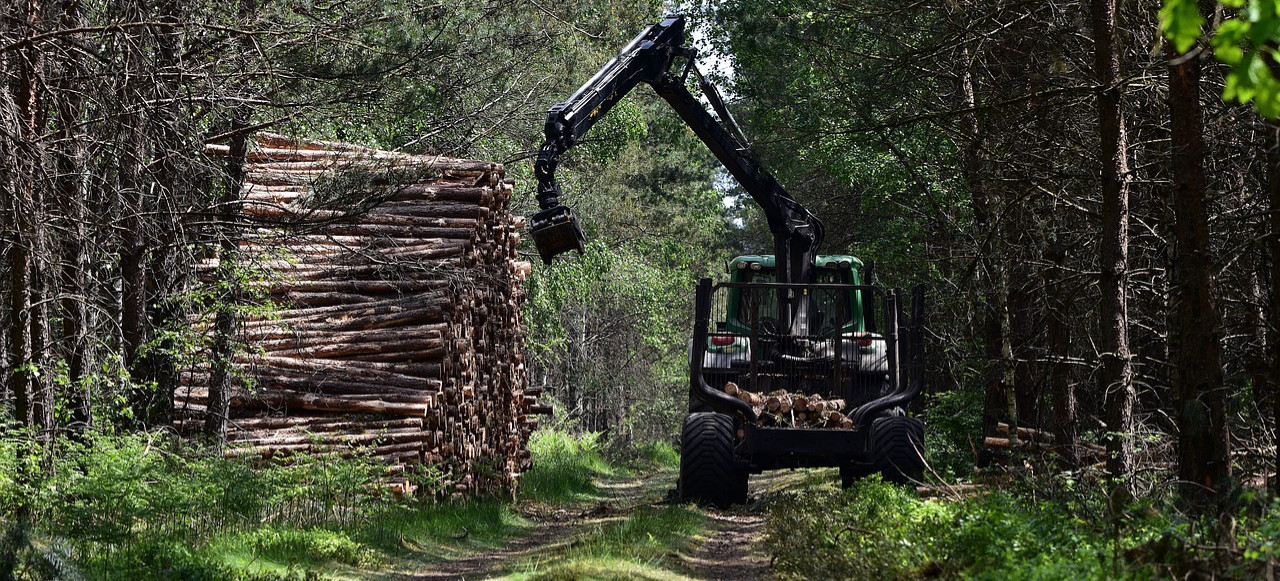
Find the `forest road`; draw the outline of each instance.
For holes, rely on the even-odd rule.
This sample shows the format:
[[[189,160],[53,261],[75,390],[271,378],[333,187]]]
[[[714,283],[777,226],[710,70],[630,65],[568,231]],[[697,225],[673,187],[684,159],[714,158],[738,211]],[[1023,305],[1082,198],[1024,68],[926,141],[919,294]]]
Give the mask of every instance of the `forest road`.
[[[657,507],[669,503],[676,476],[670,471],[657,472],[601,483],[601,498],[593,503],[571,507],[521,506],[519,511],[535,525],[530,533],[515,539],[503,547],[435,564],[428,569],[394,577],[404,581],[439,581],[491,579],[535,571],[540,565],[553,562],[561,552],[597,530],[600,525],[625,519],[642,507]],[[711,581],[734,581],[765,580],[773,578],[768,559],[760,542],[764,527],[767,507],[754,499],[770,496],[795,478],[785,473],[777,475],[759,475],[752,478],[752,503],[725,510],[706,509],[705,529],[701,535],[689,540],[692,549],[669,555],[666,565],[675,578]]]

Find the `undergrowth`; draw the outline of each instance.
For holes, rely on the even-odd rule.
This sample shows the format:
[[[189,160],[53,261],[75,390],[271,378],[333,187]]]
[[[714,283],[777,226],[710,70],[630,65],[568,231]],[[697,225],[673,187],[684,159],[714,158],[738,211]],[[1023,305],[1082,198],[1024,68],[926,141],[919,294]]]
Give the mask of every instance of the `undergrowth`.
[[[507,504],[495,498],[453,503],[390,496],[380,482],[386,468],[361,458],[297,458],[293,463],[250,465],[157,433],[118,435],[98,433],[60,442],[52,455],[20,454],[21,439],[0,439],[0,579],[239,580],[253,581],[311,579],[332,568],[376,568],[398,559],[429,560],[462,550],[497,546],[527,525]]]
[[[1235,518],[1217,518],[1202,522],[1188,521],[1168,498],[1131,499],[1117,503],[1100,487],[1084,488],[1075,483],[1063,484],[1064,476],[1030,477],[1004,490],[991,490],[965,497],[921,499],[914,491],[867,478],[844,492],[828,487],[785,492],[771,505],[763,541],[781,579],[909,579],[954,578],[1000,580],[1071,579],[1260,578],[1279,552],[1276,533],[1280,531],[1280,503],[1258,513],[1257,505],[1237,504]],[[1222,522],[1234,523],[1225,537]]]
[[[427,498],[394,498],[380,482],[385,467],[361,458],[296,458],[289,464],[235,461],[166,434],[129,434],[89,433],[76,440],[63,440],[46,456],[18,438],[0,439],[0,579],[71,579],[147,581],[153,579],[269,581],[319,579],[338,571],[368,571],[402,566],[411,569],[456,555],[495,548],[531,526],[506,500],[495,498],[440,502]],[[523,475],[520,496],[524,502],[571,504],[599,500],[595,479],[625,473],[605,459],[597,434],[575,435],[556,430],[541,430],[532,439],[533,468]],[[646,559],[661,557],[692,524],[685,508],[643,509],[625,522],[602,524],[587,541],[576,544],[573,553],[580,562],[598,563],[609,555],[628,555]],[[679,462],[671,445],[657,444],[636,450],[634,462],[649,469]]]

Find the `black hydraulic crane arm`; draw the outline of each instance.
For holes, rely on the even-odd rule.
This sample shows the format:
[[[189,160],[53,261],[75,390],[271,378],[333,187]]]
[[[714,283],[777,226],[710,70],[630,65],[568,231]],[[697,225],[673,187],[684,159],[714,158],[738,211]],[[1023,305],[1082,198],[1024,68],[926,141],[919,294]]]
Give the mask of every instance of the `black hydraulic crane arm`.
[[[549,264],[556,255],[572,250],[584,251],[585,234],[570,210],[559,202],[560,191],[554,177],[559,156],[577,143],[617,102],[642,81],[652,86],[657,94],[669,103],[763,211],[775,240],[776,271],[778,282],[811,283],[814,254],[823,237],[822,223],[798,202],[755,160],[714,87],[705,81],[694,65],[696,49],[685,46],[685,21],[683,15],[666,16],[660,23],[649,26],[573,95],[550,109],[545,127],[545,139],[535,165],[540,211],[530,219],[530,233],[543,260]],[[685,86],[689,71],[696,72],[701,89],[721,119],[715,119]],[[684,59],[683,71],[672,72],[677,59]],[[782,315],[785,329],[793,318],[788,311]]]

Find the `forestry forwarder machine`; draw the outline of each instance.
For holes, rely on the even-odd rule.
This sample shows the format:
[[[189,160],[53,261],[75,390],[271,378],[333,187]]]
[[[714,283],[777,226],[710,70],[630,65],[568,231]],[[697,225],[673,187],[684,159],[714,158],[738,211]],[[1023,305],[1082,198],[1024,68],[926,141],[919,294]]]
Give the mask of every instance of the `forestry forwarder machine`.
[[[923,424],[905,414],[905,405],[923,390],[923,287],[912,289],[910,321],[904,315],[904,293],[868,285],[872,269],[851,256],[817,256],[815,252],[823,237],[823,226],[756,161],[714,86],[695,67],[696,49],[685,45],[685,18],[674,14],[647,28],[568,99],[550,108],[535,169],[540,210],[530,220],[530,233],[543,260],[549,264],[559,253],[584,250],[585,234],[569,208],[559,203],[560,191],[554,176],[559,156],[579,142],[592,126],[639,83],[647,83],[670,104],[764,212],[775,241],[775,255],[737,257],[728,263],[729,282],[700,281],[697,287],[695,326],[690,348],[690,406],[683,425],[679,493],[682,500],[722,506],[746,502],[749,474],[773,469],[830,466],[839,467],[843,485],[878,471],[886,480],[905,484],[923,479]],[[784,391],[844,399],[853,428],[797,427],[793,417],[782,417],[725,392],[728,382],[754,393]],[[714,118],[685,86],[690,72],[719,119]]]

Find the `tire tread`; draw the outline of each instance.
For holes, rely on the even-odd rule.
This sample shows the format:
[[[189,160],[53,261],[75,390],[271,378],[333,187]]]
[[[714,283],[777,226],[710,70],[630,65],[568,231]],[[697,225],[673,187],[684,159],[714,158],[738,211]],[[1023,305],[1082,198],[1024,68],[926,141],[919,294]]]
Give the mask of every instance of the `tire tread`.
[[[733,457],[734,437],[733,419],[726,415],[714,413],[692,413],[687,416],[682,427],[679,491],[681,500],[710,505],[722,508],[746,502],[748,477],[746,470],[737,463]]]
[[[905,485],[923,481],[925,467],[924,452],[924,434],[923,425],[918,419],[901,416],[890,415],[874,420],[871,431],[873,464],[879,469],[885,481]]]

